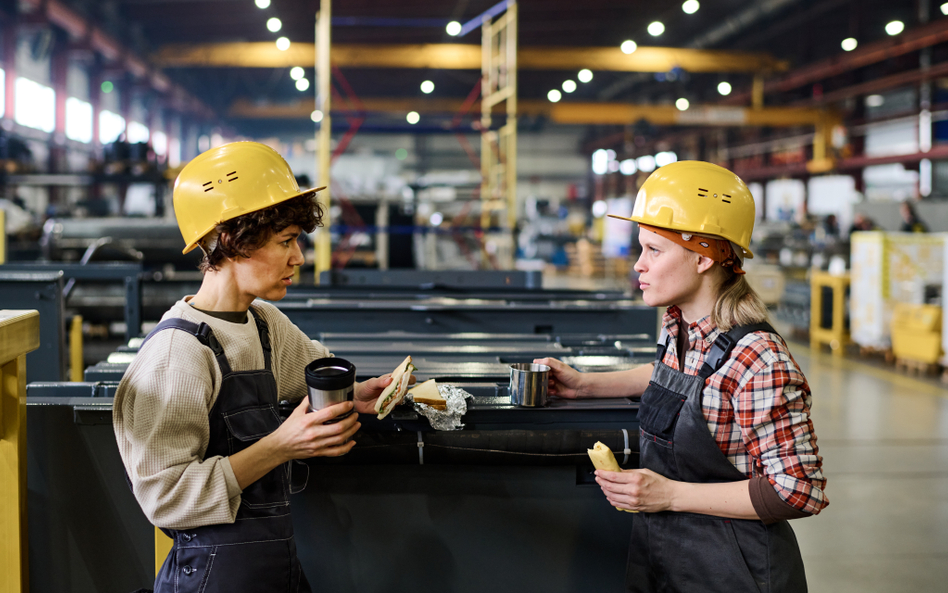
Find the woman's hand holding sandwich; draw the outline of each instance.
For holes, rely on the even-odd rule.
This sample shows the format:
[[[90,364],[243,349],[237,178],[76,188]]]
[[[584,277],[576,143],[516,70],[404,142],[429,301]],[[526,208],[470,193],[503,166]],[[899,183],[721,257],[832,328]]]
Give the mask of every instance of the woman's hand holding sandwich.
[[[354,400],[356,412],[366,414],[375,413],[374,406],[376,401],[379,396],[392,382],[392,374],[388,373],[379,377],[373,378],[363,382],[355,384],[354,391]]]

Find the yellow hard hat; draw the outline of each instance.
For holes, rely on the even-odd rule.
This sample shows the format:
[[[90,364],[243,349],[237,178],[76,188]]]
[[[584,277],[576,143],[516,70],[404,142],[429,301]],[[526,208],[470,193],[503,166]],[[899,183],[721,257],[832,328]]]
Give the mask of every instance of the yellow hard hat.
[[[211,149],[197,156],[183,168],[175,181],[173,193],[174,209],[179,228],[186,244],[183,253],[187,253],[194,249],[202,238],[222,222],[274,205],[310,192],[321,191],[324,187],[301,191],[289,166],[280,154],[266,145],[254,142],[233,142]]]
[[[749,247],[755,220],[755,200],[745,184],[737,175],[722,167],[704,161],[681,161],[660,167],[648,177],[638,192],[631,217],[610,216],[680,232],[708,235],[726,239],[742,248],[744,257],[754,258]]]

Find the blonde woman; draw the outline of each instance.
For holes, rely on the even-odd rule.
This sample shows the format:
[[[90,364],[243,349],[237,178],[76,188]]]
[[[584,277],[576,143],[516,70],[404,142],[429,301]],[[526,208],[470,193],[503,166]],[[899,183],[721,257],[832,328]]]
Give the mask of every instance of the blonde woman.
[[[634,512],[627,575],[628,592],[672,591],[740,591],[799,592],[807,590],[804,566],[789,520],[819,513],[828,503],[814,429],[810,417],[811,394],[805,378],[782,339],[767,322],[767,309],[744,278],[743,260],[754,256],[749,247],[755,216],[754,200],[744,183],[730,171],[709,163],[684,160],[658,169],[645,181],[637,197],[631,220],[639,224],[640,256],[635,265],[646,304],[666,308],[655,363],[617,373],[580,373],[553,358],[536,361],[551,366],[550,394],[566,398],[640,396],[640,468],[618,472],[596,471],[596,479],[611,505]]]

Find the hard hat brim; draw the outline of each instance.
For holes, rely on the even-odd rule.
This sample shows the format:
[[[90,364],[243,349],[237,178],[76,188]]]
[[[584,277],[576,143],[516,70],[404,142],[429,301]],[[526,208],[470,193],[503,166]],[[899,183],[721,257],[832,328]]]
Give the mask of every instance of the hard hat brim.
[[[638,223],[642,221],[635,218],[625,217],[620,216],[612,214],[607,214],[607,217],[632,222]],[[752,251],[748,248],[740,247],[744,253],[744,257],[748,259],[753,259],[754,255]],[[673,229],[677,232],[681,232],[679,229]]]
[[[278,201],[269,203],[258,209],[244,212],[232,218],[237,218],[244,215],[261,210],[272,207],[276,205],[292,199],[311,194],[315,194],[327,188],[327,185],[302,191],[297,194],[288,196]],[[225,218],[209,226],[200,236],[200,238],[185,247],[181,253],[187,254],[196,248],[202,239],[218,225],[231,219]]]

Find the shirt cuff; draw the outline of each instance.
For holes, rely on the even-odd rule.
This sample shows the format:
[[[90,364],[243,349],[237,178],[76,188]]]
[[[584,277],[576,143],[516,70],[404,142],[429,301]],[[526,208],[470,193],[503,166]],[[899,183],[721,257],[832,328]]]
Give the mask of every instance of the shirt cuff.
[[[762,475],[750,479],[749,492],[753,507],[764,524],[771,524],[779,521],[795,519],[810,516],[811,514],[790,505],[780,497],[768,479]]]
[[[221,465],[225,477],[225,481],[227,489],[228,498],[232,499],[238,496],[242,493],[228,457],[221,457]]]

